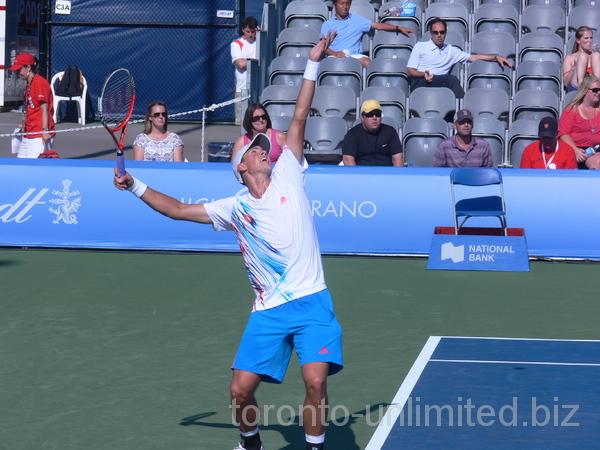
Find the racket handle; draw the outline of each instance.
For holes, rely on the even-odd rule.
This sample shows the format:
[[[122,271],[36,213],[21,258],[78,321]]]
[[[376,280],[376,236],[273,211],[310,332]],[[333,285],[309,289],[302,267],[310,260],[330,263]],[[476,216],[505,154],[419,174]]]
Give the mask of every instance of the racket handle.
[[[117,169],[120,177],[124,176],[126,174],[125,165],[124,156],[125,155],[121,154],[117,156]]]

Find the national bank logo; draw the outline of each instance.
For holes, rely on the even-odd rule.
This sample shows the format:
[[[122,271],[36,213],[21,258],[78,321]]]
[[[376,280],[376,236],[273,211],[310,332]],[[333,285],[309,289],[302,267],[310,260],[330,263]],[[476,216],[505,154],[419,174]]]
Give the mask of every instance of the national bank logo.
[[[441,245],[441,260],[451,259],[453,263],[458,263],[464,261],[464,245],[454,246],[453,242],[448,242]]]

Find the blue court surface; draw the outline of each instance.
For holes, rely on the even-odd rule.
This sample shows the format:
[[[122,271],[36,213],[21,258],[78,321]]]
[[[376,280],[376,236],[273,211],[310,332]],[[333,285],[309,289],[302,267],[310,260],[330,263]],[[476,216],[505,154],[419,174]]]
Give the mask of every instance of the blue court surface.
[[[568,340],[545,340],[432,336],[428,340],[381,421],[366,450],[395,450],[403,448],[583,448],[600,448],[600,341]]]

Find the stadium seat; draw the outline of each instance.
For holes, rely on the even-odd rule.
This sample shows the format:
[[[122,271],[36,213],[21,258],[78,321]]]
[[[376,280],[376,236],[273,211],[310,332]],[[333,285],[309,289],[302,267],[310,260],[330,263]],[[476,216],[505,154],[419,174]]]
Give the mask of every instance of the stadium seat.
[[[450,175],[452,196],[452,201],[454,212],[455,234],[458,235],[461,228],[468,219],[474,217],[498,217],[505,236],[507,236],[506,209],[505,205],[502,175],[498,169],[486,167],[461,167],[453,170]],[[499,195],[490,195],[475,197],[470,197],[477,188],[486,187],[496,185],[499,187]],[[478,189],[483,194],[489,194],[489,189]],[[460,200],[457,200],[457,192],[461,193]],[[460,224],[458,222],[459,218],[464,218]],[[456,186],[463,186],[463,188],[456,189]],[[468,193],[468,197],[464,197],[464,193]]]
[[[431,3],[429,4],[440,3],[449,3],[454,4],[454,3],[463,5],[468,10],[468,14],[473,12],[474,3],[476,3],[472,0],[434,0],[429,2]]]
[[[377,31],[374,36],[372,46],[373,59],[378,58],[388,58],[392,59],[399,58],[403,58],[407,60],[410,56],[412,49],[417,41],[415,34],[411,34],[410,36],[406,36],[401,33],[397,34],[384,31]]]
[[[588,26],[596,32],[598,31],[598,25],[600,22],[600,8],[597,6],[577,6],[573,8],[567,16],[569,32],[575,32],[578,27],[583,26]]]
[[[349,126],[356,120],[356,102],[357,98],[353,91],[349,88],[344,86],[317,86],[315,92],[311,108],[318,116],[325,117],[335,116],[344,118]]]
[[[273,59],[269,69],[269,85],[282,85],[299,86],[302,84],[303,76],[306,65],[307,58],[300,58],[285,56],[281,56]]]
[[[339,164],[342,160],[342,143],[348,129],[346,121],[340,117],[316,117],[308,117],[305,134],[305,142],[304,155],[308,163],[312,164],[317,163]]]
[[[478,54],[499,54],[509,59],[514,60],[516,55],[516,40],[514,36],[507,32],[502,32],[482,31],[474,35],[472,40],[471,53]]]
[[[511,4],[501,3],[487,3],[479,6],[475,11],[474,24],[474,33],[489,31],[487,32],[506,32],[512,35],[515,39],[519,37],[520,33],[519,26],[519,10]]]
[[[395,87],[386,87],[374,86],[365,88],[361,94],[360,103],[361,104],[366,100],[373,99],[379,101],[384,117],[390,117],[397,121],[401,126],[404,124],[406,115],[406,93],[400,89]]]
[[[502,67],[496,62],[490,61],[477,60],[468,65],[467,82],[468,89],[477,88],[494,88],[501,89],[510,94],[512,93],[512,69],[506,66]]]
[[[480,7],[483,4],[508,4],[513,6],[519,10],[520,10],[521,6],[521,0],[480,0],[479,5],[480,3]]]
[[[561,67],[556,63],[549,61],[524,61],[516,68],[515,81],[515,92],[524,89],[548,90],[560,95],[562,91],[562,76]]]
[[[566,12],[567,10],[566,0],[528,0],[526,5],[535,5],[554,6],[558,6]]]
[[[525,8],[521,18],[522,33],[551,33],[560,34],[564,39],[565,33],[565,11],[558,6],[548,5],[530,5]]]
[[[307,58],[310,51],[320,39],[320,32],[310,28],[287,28],[282,30],[277,39],[277,56],[302,57]]]
[[[560,109],[560,102],[557,94],[549,90],[524,89],[516,92],[512,101],[512,120],[515,121],[521,119],[530,119],[538,121],[543,117],[550,116],[558,120]]]
[[[556,34],[552,33],[545,33],[531,32],[522,36],[519,42],[518,58],[519,62],[528,61],[550,61],[560,65],[563,59],[564,40]]]
[[[403,58],[389,59],[391,58],[376,58],[371,61],[366,70],[366,86],[395,87],[401,89],[407,97],[409,90],[409,81],[406,72],[406,68],[407,60]]]
[[[366,18],[372,22],[376,21],[377,13],[374,7],[371,3],[364,1],[353,1],[351,5],[350,12],[352,14],[357,14],[362,16]]]
[[[598,0],[575,0],[573,7],[582,6],[600,6],[600,1]]]
[[[428,88],[430,87],[420,87],[411,92],[409,99],[409,110],[411,117],[432,118],[436,117],[441,118],[451,123],[455,112],[457,103],[455,95],[451,89],[444,87]]]
[[[271,118],[278,116],[293,116],[296,103],[300,88],[299,86],[286,86],[272,85],[265,88],[260,97],[260,101],[267,110]]]
[[[425,29],[428,30],[432,19],[437,18],[441,18],[445,20],[449,31],[455,32],[462,36],[465,41],[469,38],[469,11],[465,6],[459,3],[443,3],[437,2],[429,5],[425,12]]]
[[[475,119],[491,119],[500,120],[506,129],[509,121],[510,99],[509,95],[505,90],[492,88],[488,89],[484,88],[472,88],[467,91],[463,100],[463,108],[470,110]]]
[[[379,22],[406,27],[414,31],[415,34],[420,36],[422,32],[422,6],[417,4],[415,8],[415,12],[414,16],[399,16],[385,15],[386,11],[394,7],[402,8],[404,2],[400,1],[401,2],[387,2],[382,4],[378,12]],[[417,3],[419,2],[412,2]]]
[[[405,164],[409,166],[422,167],[432,167],[433,161],[433,157],[435,150],[441,141],[445,139],[449,136],[448,127],[448,123],[441,118],[426,118],[414,117],[407,120],[403,127],[403,135],[402,140]]]
[[[472,133],[475,136],[482,137],[489,143],[493,161],[495,167],[500,167],[504,165],[505,161],[505,143],[507,130],[504,123],[495,119],[475,117],[473,130]]]
[[[287,133],[290,123],[291,125],[292,117],[290,116],[270,116],[272,124],[272,128],[276,130],[283,131],[281,132]]]
[[[293,1],[289,3],[285,9],[285,27],[290,28],[312,28],[319,32],[320,32],[322,24],[329,18],[329,10],[326,4],[322,1]]]
[[[513,121],[509,128],[508,133],[507,155],[509,159],[508,162],[509,167],[519,168],[524,149],[530,144],[539,140],[538,135],[539,120],[524,119]]]
[[[566,93],[563,97],[561,104],[562,104],[561,111],[565,109],[567,106],[572,100],[575,95],[576,95],[577,91],[573,91]]]
[[[363,86],[363,79],[362,74],[363,68],[361,62],[355,58],[348,58],[326,57],[321,61],[318,75],[317,84],[321,86],[345,86],[353,90],[355,97],[359,96]]]

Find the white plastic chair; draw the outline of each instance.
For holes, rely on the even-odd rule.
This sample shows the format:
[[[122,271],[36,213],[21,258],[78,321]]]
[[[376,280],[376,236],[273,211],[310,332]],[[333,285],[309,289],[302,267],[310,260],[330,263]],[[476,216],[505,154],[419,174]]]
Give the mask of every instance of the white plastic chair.
[[[61,101],[74,101],[78,103],[78,108],[79,116],[78,123],[85,126],[86,120],[86,106],[87,86],[87,82],[84,76],[82,74],[83,91],[81,96],[72,97],[60,96],[56,95],[55,90],[55,86],[63,76],[64,71],[58,73],[53,76],[50,83],[53,95],[53,105],[54,111],[53,118],[55,123],[57,122],[58,112],[58,106]]]

